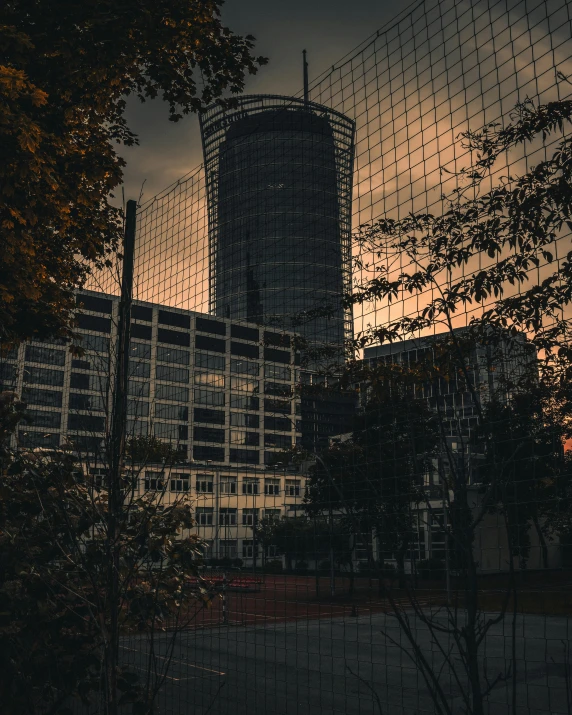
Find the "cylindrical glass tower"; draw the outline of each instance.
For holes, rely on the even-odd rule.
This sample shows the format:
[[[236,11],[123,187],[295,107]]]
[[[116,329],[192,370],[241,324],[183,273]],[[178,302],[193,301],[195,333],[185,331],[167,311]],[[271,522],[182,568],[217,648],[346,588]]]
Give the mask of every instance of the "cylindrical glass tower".
[[[341,349],[345,339],[352,336],[351,312],[343,308],[341,295],[351,289],[350,241],[351,237],[351,205],[354,123],[343,115],[320,105],[288,97],[263,95],[241,97],[235,108],[225,110],[213,105],[200,117],[206,169],[210,247],[210,307],[213,314],[297,331],[312,345],[327,345]]]

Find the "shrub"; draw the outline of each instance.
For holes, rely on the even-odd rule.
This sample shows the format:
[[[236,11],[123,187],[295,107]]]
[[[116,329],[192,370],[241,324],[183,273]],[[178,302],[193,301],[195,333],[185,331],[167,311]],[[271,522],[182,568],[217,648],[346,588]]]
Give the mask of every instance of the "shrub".
[[[416,565],[416,571],[421,578],[425,580],[438,580],[443,578],[445,574],[445,568],[442,560],[434,558],[420,560]]]
[[[266,562],[265,567],[265,571],[269,573],[281,573],[283,570],[282,560],[271,560]]]

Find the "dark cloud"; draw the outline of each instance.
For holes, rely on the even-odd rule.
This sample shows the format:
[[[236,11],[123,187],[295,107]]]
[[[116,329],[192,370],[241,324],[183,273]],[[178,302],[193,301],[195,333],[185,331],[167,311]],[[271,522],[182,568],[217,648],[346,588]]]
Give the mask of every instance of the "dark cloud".
[[[269,64],[247,82],[246,93],[294,94],[300,91],[302,84],[302,50],[307,49],[310,68],[310,81],[340,59],[389,20],[402,8],[399,3],[381,0],[271,0],[230,0],[223,7],[223,21],[234,31],[241,34],[253,34],[257,39],[256,53],[269,57]],[[159,100],[142,104],[132,100],[127,107],[130,126],[139,134],[140,146],[121,150],[128,163],[125,173],[125,193],[127,198],[138,198],[144,180],[144,198],[151,197],[198,165],[202,159],[198,121],[194,115],[176,123],[169,122],[166,106]]]

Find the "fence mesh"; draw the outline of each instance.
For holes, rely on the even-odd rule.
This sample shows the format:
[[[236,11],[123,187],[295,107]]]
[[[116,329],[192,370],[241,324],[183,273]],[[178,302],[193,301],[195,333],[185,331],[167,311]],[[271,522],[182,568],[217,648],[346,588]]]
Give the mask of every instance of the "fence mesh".
[[[564,0],[426,0],[409,7],[311,84],[307,97],[241,97],[232,108],[213,107],[201,117],[205,164],[138,208],[127,414],[127,439],[135,493],[151,498],[163,510],[180,503],[195,520],[178,535],[199,537],[185,585],[190,598],[138,635],[126,627],[121,660],[157,687],[157,713],[498,713],[572,713],[570,656],[572,507],[568,455],[568,310],[563,292],[528,315],[518,302],[567,266],[571,224],[534,211],[534,196],[517,179],[550,159],[569,133],[569,126],[505,145],[479,178],[466,170],[479,161],[476,132],[488,126],[486,137],[528,116],[535,106],[570,99],[572,71],[571,6]],[[107,456],[102,435],[109,424],[120,289],[118,265],[94,277],[80,297],[84,357],[67,356],[58,346],[27,345],[5,364],[38,420],[19,432],[21,446],[53,448],[70,442],[99,488]],[[528,211],[520,224],[503,223],[503,198],[489,192],[500,185],[506,193],[521,186],[511,213]],[[547,236],[532,246],[532,217]],[[495,307],[513,311],[503,323]]]

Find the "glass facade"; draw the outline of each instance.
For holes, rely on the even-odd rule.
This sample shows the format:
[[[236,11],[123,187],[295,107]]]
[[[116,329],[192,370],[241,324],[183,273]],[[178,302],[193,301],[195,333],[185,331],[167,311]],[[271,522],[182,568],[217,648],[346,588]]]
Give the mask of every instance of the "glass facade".
[[[293,403],[299,402],[294,389],[295,370],[286,367],[296,362],[296,352],[291,334],[278,335],[282,349],[276,351],[278,363],[264,363],[266,332],[240,325],[240,339],[258,339],[258,344],[244,345],[255,352],[252,357],[232,357],[233,342],[198,334],[198,330],[211,330],[217,335],[232,333],[228,320],[215,320],[190,311],[176,313],[151,304],[135,306],[142,308],[149,323],[149,342],[130,341],[127,412],[127,437],[150,435],[175,446],[183,459],[264,467],[265,456],[261,448],[271,446],[277,451],[285,444],[296,444],[298,424],[277,418],[274,423],[271,414],[291,413]],[[56,348],[56,343],[36,345],[34,341],[12,352],[1,362],[2,376],[29,406],[29,422],[19,429],[19,445],[27,447],[72,443],[77,451],[103,456],[103,440],[109,426],[108,417],[114,384],[109,378],[109,371],[113,372],[115,349],[109,350],[116,342],[116,324],[114,320],[112,333],[102,343],[90,342],[90,352],[79,358],[65,346]],[[220,341],[223,354],[214,354],[192,349],[198,338]],[[264,397],[267,381],[260,379],[271,366],[273,375],[285,381],[268,386],[269,400]],[[101,299],[116,311],[117,298],[89,292],[85,298]],[[265,437],[269,430],[290,433],[275,439]],[[160,322],[173,326],[173,335],[165,336]],[[167,336],[177,348],[161,343]]]
[[[351,337],[351,317],[342,307],[342,293],[349,289],[350,259],[349,252],[354,124],[347,117],[322,106],[287,97],[271,96],[241,97],[237,108],[225,111],[212,106],[202,116],[202,132],[205,151],[211,256],[211,311],[218,316],[296,330],[311,344],[331,345],[340,354],[346,337]],[[300,315],[310,311],[328,312],[328,318],[314,315],[299,322]]]

